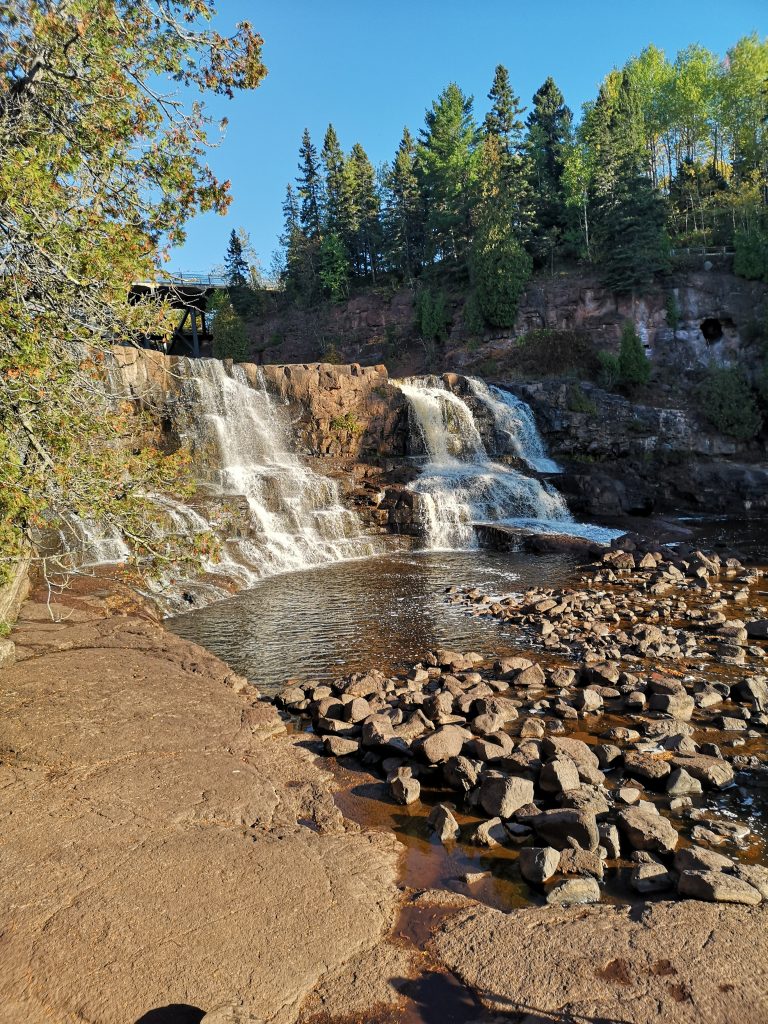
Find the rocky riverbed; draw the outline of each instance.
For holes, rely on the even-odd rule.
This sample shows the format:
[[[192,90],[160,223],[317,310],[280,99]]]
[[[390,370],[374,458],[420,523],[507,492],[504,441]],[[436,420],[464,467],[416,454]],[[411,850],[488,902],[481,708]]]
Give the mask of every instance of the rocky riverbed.
[[[764,817],[757,811],[768,784],[765,740],[768,700],[765,666],[768,619],[761,571],[697,551],[648,547],[626,539],[583,573],[583,589],[536,590],[508,597],[451,589],[445,599],[466,605],[471,614],[499,617],[518,635],[522,654],[490,662],[478,654],[443,650],[429,652],[403,679],[372,670],[318,685],[310,681],[284,689],[278,701],[288,712],[310,716],[327,754],[352,759],[387,776],[390,798],[406,806],[418,803],[424,790],[431,795],[428,823],[441,842],[451,844],[461,838],[484,848],[515,849],[520,878],[529,886],[531,902],[567,905],[600,902],[606,881],[619,876],[630,884],[624,896],[657,894],[755,906],[768,897]],[[458,809],[476,820],[459,827]]]

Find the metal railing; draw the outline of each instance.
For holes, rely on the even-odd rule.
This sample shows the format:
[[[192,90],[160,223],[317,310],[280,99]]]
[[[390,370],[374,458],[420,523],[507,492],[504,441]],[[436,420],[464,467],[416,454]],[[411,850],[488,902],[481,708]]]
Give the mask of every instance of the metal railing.
[[[726,246],[697,246],[699,247],[674,248],[670,250],[671,256],[686,255],[692,255],[708,257],[711,256],[731,256],[735,255],[734,249]]]

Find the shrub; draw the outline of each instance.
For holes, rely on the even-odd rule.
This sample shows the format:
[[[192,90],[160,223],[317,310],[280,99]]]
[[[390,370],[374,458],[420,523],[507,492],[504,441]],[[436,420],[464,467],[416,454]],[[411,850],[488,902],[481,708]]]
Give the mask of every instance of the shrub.
[[[419,290],[416,297],[416,328],[422,339],[428,342],[441,342],[445,340],[451,319],[447,309],[447,301],[443,290],[433,291],[429,288],[425,287]]]
[[[676,297],[672,292],[667,296],[666,303],[666,318],[667,324],[674,332],[679,325],[680,319],[680,312]]]
[[[580,385],[576,384],[571,386],[568,390],[567,402],[569,410],[576,413],[582,413],[593,416],[597,414],[597,407],[593,401],[586,395]]]
[[[250,346],[244,323],[236,312],[227,293],[223,292],[217,303],[212,327],[213,339],[213,356],[219,359],[231,359],[237,362],[243,362],[248,360],[250,355]]]
[[[476,338],[484,332],[485,328],[485,322],[476,293],[472,292],[466,299],[463,309],[463,322],[466,333],[472,338]]]
[[[651,366],[644,349],[643,345],[632,321],[627,320],[623,326],[618,361],[619,380],[622,386],[629,391],[633,391],[649,382]]]
[[[342,416],[334,418],[330,421],[330,425],[333,430],[340,431],[346,431],[353,434],[358,434],[362,432],[363,428],[356,418],[351,412],[347,412]]]
[[[753,393],[743,373],[737,368],[710,367],[697,392],[701,414],[720,432],[740,440],[746,441],[754,438],[760,429],[762,421]]]
[[[734,272],[738,275],[750,280],[761,280],[768,283],[768,232],[757,228],[750,230],[736,230],[734,237]]]
[[[493,327],[508,328],[514,324],[521,295],[531,275],[533,266],[531,258],[510,230],[497,237],[494,233],[484,238],[482,231],[473,248],[471,258],[471,273],[479,310],[486,322]]]
[[[599,363],[599,371],[597,377],[598,382],[600,386],[609,391],[613,391],[619,382],[620,377],[619,356],[604,350],[598,352],[597,356]]]

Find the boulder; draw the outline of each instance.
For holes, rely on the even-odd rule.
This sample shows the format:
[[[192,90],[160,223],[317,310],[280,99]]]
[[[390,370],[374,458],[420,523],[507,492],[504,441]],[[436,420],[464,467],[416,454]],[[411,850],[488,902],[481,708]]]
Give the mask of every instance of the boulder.
[[[472,835],[471,840],[473,843],[490,848],[504,844],[510,837],[500,818],[494,817],[480,824]]]
[[[676,797],[693,795],[702,793],[702,783],[697,779],[692,776],[683,768],[676,768],[669,776],[666,783],[666,791],[670,797]]]
[[[480,786],[479,801],[485,812],[494,817],[509,818],[520,808],[533,801],[534,791],[533,781],[513,776],[505,776],[498,773],[488,773],[483,778]]]
[[[595,903],[600,901],[600,889],[597,880],[591,877],[582,877],[567,880],[551,890],[547,896],[547,904],[555,906],[562,906]]]
[[[630,880],[630,885],[638,892],[642,894],[649,894],[670,889],[674,884],[674,877],[663,864],[656,862],[638,864],[633,870]]]
[[[732,861],[724,855],[696,846],[680,848],[675,854],[674,865],[675,869],[681,873],[686,870],[700,871],[705,870],[719,871],[728,870],[732,867]]]
[[[741,878],[724,872],[704,870],[685,870],[681,873],[678,883],[678,894],[692,898],[716,902],[734,903],[755,906],[761,903],[763,898],[760,891]]]
[[[675,850],[679,837],[677,831],[666,818],[643,807],[627,807],[618,812],[618,825],[632,847],[637,850],[646,850],[667,853]]]
[[[555,809],[538,813],[526,819],[526,823],[534,828],[538,835],[550,845],[560,850],[577,845],[586,850],[596,850],[599,844],[599,836],[596,818],[593,814],[571,809]]]
[[[683,768],[692,776],[702,782],[705,787],[712,788],[723,788],[731,783],[734,777],[734,772],[730,764],[721,758],[700,753],[693,755],[677,755],[672,757],[671,764],[678,768]]]
[[[602,859],[596,851],[589,851],[578,848],[571,848],[562,850],[560,857],[558,871],[563,874],[572,874],[590,876],[602,880],[604,872],[604,867]]]
[[[634,751],[626,751],[624,755],[624,767],[627,772],[635,776],[651,782],[658,782],[670,774],[670,763],[652,754]]]
[[[324,747],[327,754],[338,757],[356,754],[359,752],[359,742],[354,739],[331,735],[324,738]]]
[[[544,883],[557,872],[560,859],[560,852],[552,847],[525,847],[520,850],[518,862],[522,877],[527,881],[538,885]]]
[[[471,735],[466,730],[456,726],[449,725],[438,729],[424,739],[421,745],[421,751],[425,759],[432,764],[444,763],[460,754],[465,741]]]
[[[456,840],[459,832],[459,826],[452,812],[452,808],[448,805],[442,803],[435,806],[429,816],[428,822],[432,830],[438,837],[442,843]]]
[[[578,789],[581,784],[576,766],[569,757],[564,756],[553,759],[542,766],[539,778],[539,786],[543,791],[556,794]]]
[[[420,782],[411,776],[410,769],[404,768],[400,768],[390,782],[390,791],[394,799],[400,804],[407,805],[414,803],[420,799]]]

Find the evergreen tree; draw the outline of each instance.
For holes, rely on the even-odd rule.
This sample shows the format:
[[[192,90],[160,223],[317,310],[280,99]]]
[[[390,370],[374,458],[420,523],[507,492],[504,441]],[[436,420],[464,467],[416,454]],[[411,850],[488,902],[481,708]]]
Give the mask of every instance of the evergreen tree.
[[[248,360],[250,355],[250,347],[245,326],[235,309],[228,293],[221,292],[214,310],[212,331],[213,337],[213,354],[216,359],[232,359],[236,362],[243,362]]]
[[[565,104],[561,91],[549,76],[533,97],[533,107],[527,119],[528,132],[527,149],[529,159],[528,168],[534,196],[534,213],[535,225],[532,242],[534,253],[540,263],[550,258],[567,229],[569,220],[563,179],[566,155],[571,135],[572,112]]]
[[[664,206],[644,171],[645,153],[643,125],[636,93],[628,73],[607,80],[602,86],[590,120],[589,140],[594,156],[594,170],[590,193],[594,257],[606,285],[617,292],[629,292],[652,279],[653,274],[666,266],[667,250]]]
[[[424,233],[424,208],[418,179],[416,163],[416,146],[414,138],[406,126],[392,165],[385,174],[386,201],[384,215],[384,225],[388,255],[391,265],[411,283],[423,265]]]
[[[346,225],[346,197],[345,158],[336,132],[332,124],[329,124],[325,134],[321,157],[325,175],[325,190],[323,208],[323,218],[325,230],[343,235]]]
[[[338,234],[332,232],[324,235],[319,252],[319,277],[325,293],[329,297],[337,301],[346,297],[348,293],[349,279],[349,257],[341,239]]]
[[[650,378],[651,367],[640,338],[632,321],[628,319],[623,325],[618,362],[618,373],[619,383],[631,393],[638,388],[647,384]]]
[[[250,279],[250,269],[246,259],[242,240],[234,228],[230,235],[224,261],[227,280],[230,286],[244,286],[248,284]]]
[[[309,239],[302,228],[299,198],[293,186],[288,184],[283,205],[284,226],[280,241],[285,254],[284,267],[284,282],[288,293],[305,302],[312,302],[319,292],[319,283],[316,262],[318,241]]]
[[[305,128],[300,149],[299,176],[297,180],[298,193],[300,198],[300,223],[303,231],[308,239],[319,239],[321,232],[321,216],[322,182],[319,167],[317,151],[311,140],[309,131]]]
[[[460,268],[464,268],[470,233],[472,157],[475,147],[477,131],[472,111],[472,98],[464,95],[456,83],[451,83],[432,104],[425,116],[425,123],[417,149],[417,172],[426,207],[426,244],[428,259],[453,262]]]
[[[511,228],[526,242],[532,233],[534,216],[532,191],[529,180],[528,162],[523,131],[524,127],[522,116],[525,111],[510,84],[508,70],[502,65],[498,65],[488,97],[493,103],[484,123],[484,140],[492,144],[481,146],[479,174],[481,178],[490,174],[496,178],[494,188],[498,188],[498,197],[504,204],[505,215],[509,215]],[[490,159],[492,168],[482,167],[486,158]]]
[[[375,283],[381,245],[381,235],[379,219],[380,211],[380,198],[378,192],[375,171],[363,147],[357,142],[353,147],[345,166],[345,173],[349,215],[350,248],[354,273],[359,277],[370,276]]]

